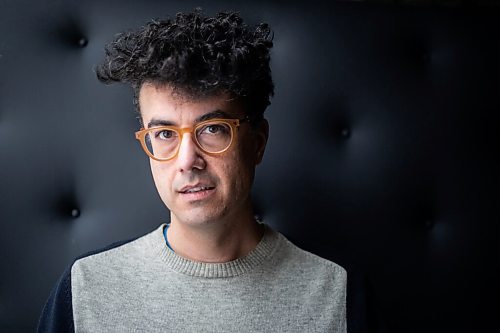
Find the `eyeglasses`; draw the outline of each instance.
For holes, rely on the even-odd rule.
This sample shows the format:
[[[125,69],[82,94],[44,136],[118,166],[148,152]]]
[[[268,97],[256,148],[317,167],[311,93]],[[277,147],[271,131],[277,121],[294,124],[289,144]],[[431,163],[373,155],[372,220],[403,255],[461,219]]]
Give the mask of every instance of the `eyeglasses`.
[[[136,139],[139,140],[143,149],[148,156],[158,161],[167,161],[172,159],[177,156],[184,133],[191,133],[195,144],[204,152],[211,155],[221,154],[228,150],[235,141],[237,130],[241,123],[250,121],[249,116],[241,119],[213,119],[201,122],[192,127],[181,128],[173,126],[162,126],[139,130],[135,134]]]

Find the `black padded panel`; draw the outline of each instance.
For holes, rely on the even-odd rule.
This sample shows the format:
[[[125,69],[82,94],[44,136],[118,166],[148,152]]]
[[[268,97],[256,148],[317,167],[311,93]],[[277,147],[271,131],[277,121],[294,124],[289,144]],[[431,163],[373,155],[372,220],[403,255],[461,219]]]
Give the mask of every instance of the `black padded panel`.
[[[496,322],[497,312],[492,304],[498,297],[499,177],[499,134],[498,99],[500,16],[499,10],[376,5],[363,3],[267,2],[239,3],[221,1],[201,2],[179,1],[51,1],[3,0],[0,4],[0,242],[2,273],[0,279],[0,332],[32,332],[50,290],[72,257],[121,239],[135,238],[168,220],[168,212],[156,194],[147,159],[132,135],[139,125],[133,109],[131,90],[123,85],[104,86],[97,82],[93,68],[103,57],[103,47],[118,32],[141,25],[150,18],[169,15],[201,5],[210,14],[222,9],[240,10],[249,23],[269,22],[275,31],[272,67],[277,93],[267,113],[272,131],[263,164],[259,166],[253,194],[257,211],[265,221],[304,248],[343,265],[350,273],[351,331],[410,332],[442,332],[481,331]]]

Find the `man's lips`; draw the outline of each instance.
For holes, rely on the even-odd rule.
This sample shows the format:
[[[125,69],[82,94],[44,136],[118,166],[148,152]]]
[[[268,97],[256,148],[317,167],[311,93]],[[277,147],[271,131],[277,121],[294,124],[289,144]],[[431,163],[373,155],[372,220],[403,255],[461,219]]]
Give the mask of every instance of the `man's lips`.
[[[208,198],[212,196],[215,192],[215,186],[212,186],[204,184],[199,184],[195,185],[185,186],[178,191],[180,197],[184,200],[186,200],[191,203],[203,201]]]
[[[197,184],[195,185],[188,185],[181,188],[181,189],[177,191],[182,194],[187,194],[196,193],[204,191],[212,190],[216,187],[212,186],[203,184]]]

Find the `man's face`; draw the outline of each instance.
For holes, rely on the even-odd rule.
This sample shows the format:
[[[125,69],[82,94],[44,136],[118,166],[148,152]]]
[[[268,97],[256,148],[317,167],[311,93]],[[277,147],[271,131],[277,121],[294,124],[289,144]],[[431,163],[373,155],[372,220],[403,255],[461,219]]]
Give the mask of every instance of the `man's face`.
[[[233,145],[225,152],[219,155],[209,155],[200,150],[195,144],[191,133],[184,134],[176,157],[168,161],[158,161],[150,159],[151,169],[156,186],[162,200],[170,210],[172,221],[194,226],[212,223],[233,223],[251,213],[250,191],[254,176],[255,166],[261,161],[267,139],[267,122],[263,121],[259,129],[253,129],[248,122],[241,123],[235,134]],[[139,101],[144,128],[149,128],[162,125],[172,125],[182,128],[194,126],[202,120],[213,118],[225,118],[240,119],[245,116],[244,110],[238,103],[229,100],[227,95],[219,95],[196,100],[180,94],[173,95],[171,87],[144,84],[140,90]]]

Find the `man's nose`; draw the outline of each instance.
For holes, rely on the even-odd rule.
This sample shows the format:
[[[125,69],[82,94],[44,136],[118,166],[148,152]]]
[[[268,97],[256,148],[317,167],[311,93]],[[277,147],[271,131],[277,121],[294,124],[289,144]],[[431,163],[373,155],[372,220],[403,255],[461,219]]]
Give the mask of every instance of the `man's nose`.
[[[184,133],[184,135],[182,136],[176,161],[179,171],[190,171],[194,169],[202,169],[206,166],[202,153],[194,141],[193,133]]]

